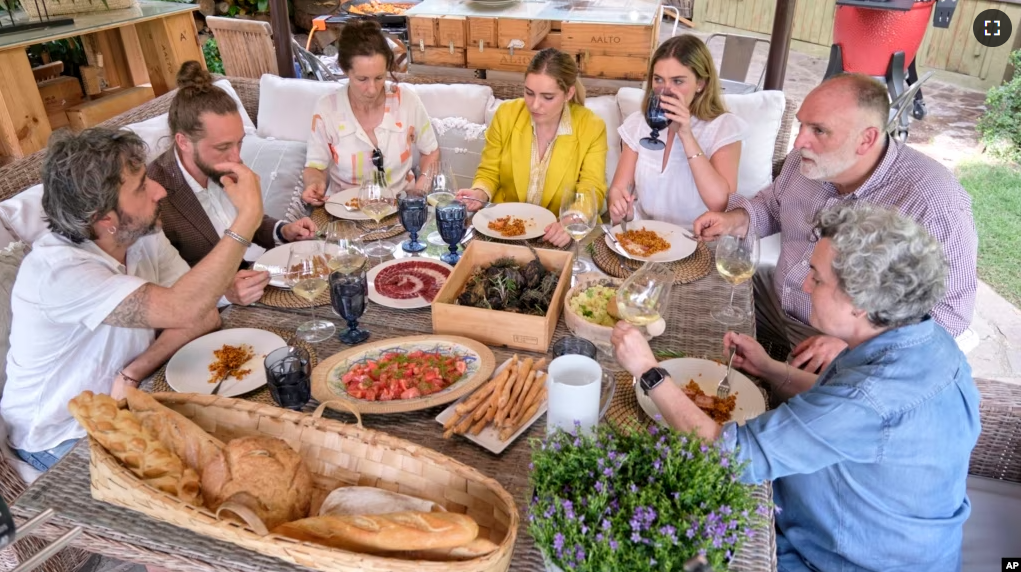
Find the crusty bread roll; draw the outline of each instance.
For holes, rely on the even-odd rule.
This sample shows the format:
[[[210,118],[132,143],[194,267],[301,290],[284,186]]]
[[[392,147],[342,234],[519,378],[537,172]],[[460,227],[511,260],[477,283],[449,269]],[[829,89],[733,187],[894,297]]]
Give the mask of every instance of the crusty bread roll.
[[[454,548],[468,543],[475,539],[478,533],[477,523],[468,515],[446,512],[398,512],[381,515],[318,516],[288,523],[272,529],[273,533],[302,541],[307,541],[356,552],[379,554],[398,551]]]
[[[350,486],[335,489],[324,500],[318,512],[318,516],[331,515],[339,516],[348,515],[370,515],[412,511],[425,512],[442,511],[446,510],[434,502],[374,487]]]
[[[203,506],[199,493],[199,479],[197,473],[183,463],[181,459],[142,426],[136,416],[128,410],[119,408],[117,402],[107,394],[95,394],[87,389],[69,402],[68,407],[70,412],[94,439],[144,482],[195,506]]]
[[[185,416],[161,404],[149,394],[128,386],[126,396],[129,408],[139,420],[143,427],[156,437],[169,449],[181,458],[186,465],[201,475],[205,467],[209,465],[224,446],[223,442],[213,437]]]
[[[455,561],[468,560],[490,554],[498,549],[498,545],[486,539],[477,538],[467,544],[452,548],[424,550],[417,550],[397,552],[387,555],[397,558],[412,560],[443,561]]]
[[[272,529],[284,523],[307,517],[311,502],[312,478],[300,455],[285,442],[276,438],[260,436],[250,436],[231,440],[202,471],[202,490],[208,506],[215,511],[223,503],[229,501],[240,503],[256,513],[268,529]]]

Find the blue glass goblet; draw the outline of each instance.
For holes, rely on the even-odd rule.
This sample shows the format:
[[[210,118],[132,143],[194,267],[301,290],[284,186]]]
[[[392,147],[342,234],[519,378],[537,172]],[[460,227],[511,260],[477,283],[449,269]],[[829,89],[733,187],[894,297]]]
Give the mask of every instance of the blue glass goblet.
[[[428,216],[428,206],[425,196],[404,191],[397,196],[399,218],[402,224],[410,234],[410,238],[402,243],[402,247],[405,252],[414,253],[420,252],[426,249],[426,245],[418,241],[418,233],[425,224]]]
[[[358,320],[366,310],[368,289],[367,282],[367,275],[363,272],[357,272],[347,275],[336,272],[330,275],[330,298],[332,307],[337,314],[347,321],[348,329],[339,335],[341,341],[349,345],[355,345],[365,341],[370,337],[370,332],[358,328]]]
[[[435,208],[435,216],[441,237],[448,246],[449,252],[441,256],[442,261],[451,265],[456,265],[460,258],[458,247],[466,232],[465,225],[467,210],[465,204],[459,201],[453,201],[443,204],[438,204]]]

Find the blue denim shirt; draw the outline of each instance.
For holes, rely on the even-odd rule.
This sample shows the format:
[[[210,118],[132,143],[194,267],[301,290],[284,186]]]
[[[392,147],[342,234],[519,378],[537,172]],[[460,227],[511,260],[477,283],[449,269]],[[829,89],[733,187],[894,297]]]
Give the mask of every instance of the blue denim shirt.
[[[971,510],[965,487],[970,455],[980,433],[979,396],[968,363],[952,337],[930,318],[920,323],[888,331],[838,356],[809,390],[738,428],[733,422],[724,427],[723,446],[739,446],[738,458],[750,462],[741,480],[750,483],[773,480],[777,527],[778,562],[780,571],[959,571],[963,524]]]

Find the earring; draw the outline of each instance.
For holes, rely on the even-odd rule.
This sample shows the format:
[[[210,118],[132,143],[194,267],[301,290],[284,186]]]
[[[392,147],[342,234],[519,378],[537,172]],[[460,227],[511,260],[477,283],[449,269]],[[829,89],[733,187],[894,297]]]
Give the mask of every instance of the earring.
[[[115,227],[109,227],[108,230],[109,234],[113,235],[114,234],[117,232],[117,228]]]

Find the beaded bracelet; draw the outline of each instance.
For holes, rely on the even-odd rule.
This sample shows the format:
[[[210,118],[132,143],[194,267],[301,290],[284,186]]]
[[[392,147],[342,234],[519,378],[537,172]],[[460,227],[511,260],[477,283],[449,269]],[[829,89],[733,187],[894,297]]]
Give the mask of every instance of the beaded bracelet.
[[[697,153],[687,157],[688,160],[691,161],[693,159],[704,155],[704,153],[700,151],[700,152]]]

